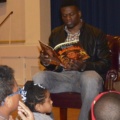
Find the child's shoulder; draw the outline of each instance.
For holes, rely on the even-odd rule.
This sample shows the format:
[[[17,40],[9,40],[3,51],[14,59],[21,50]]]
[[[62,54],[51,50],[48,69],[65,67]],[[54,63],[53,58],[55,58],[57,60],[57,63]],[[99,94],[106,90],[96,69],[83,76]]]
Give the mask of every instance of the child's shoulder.
[[[54,120],[48,115],[36,112],[33,112],[33,113],[35,120]]]

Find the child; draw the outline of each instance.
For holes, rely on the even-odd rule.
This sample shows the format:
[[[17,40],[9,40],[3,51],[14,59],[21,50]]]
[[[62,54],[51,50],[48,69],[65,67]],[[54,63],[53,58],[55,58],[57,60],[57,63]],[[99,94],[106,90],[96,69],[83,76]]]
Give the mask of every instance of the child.
[[[120,92],[116,91],[110,91],[108,92],[104,92],[100,94],[97,96],[96,97],[92,103],[91,110],[92,120],[120,120]]]
[[[50,97],[50,93],[49,92],[46,88],[41,85],[37,84],[34,84],[33,81],[27,81],[23,89],[24,89],[24,92],[22,96],[23,98],[24,103],[25,101],[26,106],[30,107],[29,108],[33,113],[35,120],[53,120],[51,116],[50,118],[50,115],[47,115],[47,113],[51,113],[52,109],[52,103],[53,103]]]

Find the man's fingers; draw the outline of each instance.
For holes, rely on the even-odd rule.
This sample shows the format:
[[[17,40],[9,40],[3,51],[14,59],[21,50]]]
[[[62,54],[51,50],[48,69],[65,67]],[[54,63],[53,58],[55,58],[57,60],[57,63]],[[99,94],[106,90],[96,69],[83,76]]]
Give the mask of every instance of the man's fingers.
[[[25,115],[20,111],[18,111],[18,115],[20,116],[22,120],[27,120]]]

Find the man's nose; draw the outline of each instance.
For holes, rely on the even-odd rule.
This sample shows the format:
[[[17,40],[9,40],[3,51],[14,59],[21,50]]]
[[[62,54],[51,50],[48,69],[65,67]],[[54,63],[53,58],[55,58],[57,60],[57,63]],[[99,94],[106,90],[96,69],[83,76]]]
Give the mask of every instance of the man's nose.
[[[67,15],[66,19],[69,20],[71,19],[71,16],[69,15]]]

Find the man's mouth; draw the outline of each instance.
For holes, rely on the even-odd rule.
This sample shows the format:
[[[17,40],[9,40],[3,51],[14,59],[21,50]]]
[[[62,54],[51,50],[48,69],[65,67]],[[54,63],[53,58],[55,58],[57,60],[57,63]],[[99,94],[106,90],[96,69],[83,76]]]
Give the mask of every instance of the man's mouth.
[[[72,22],[68,22],[65,24],[70,25],[72,24]]]

